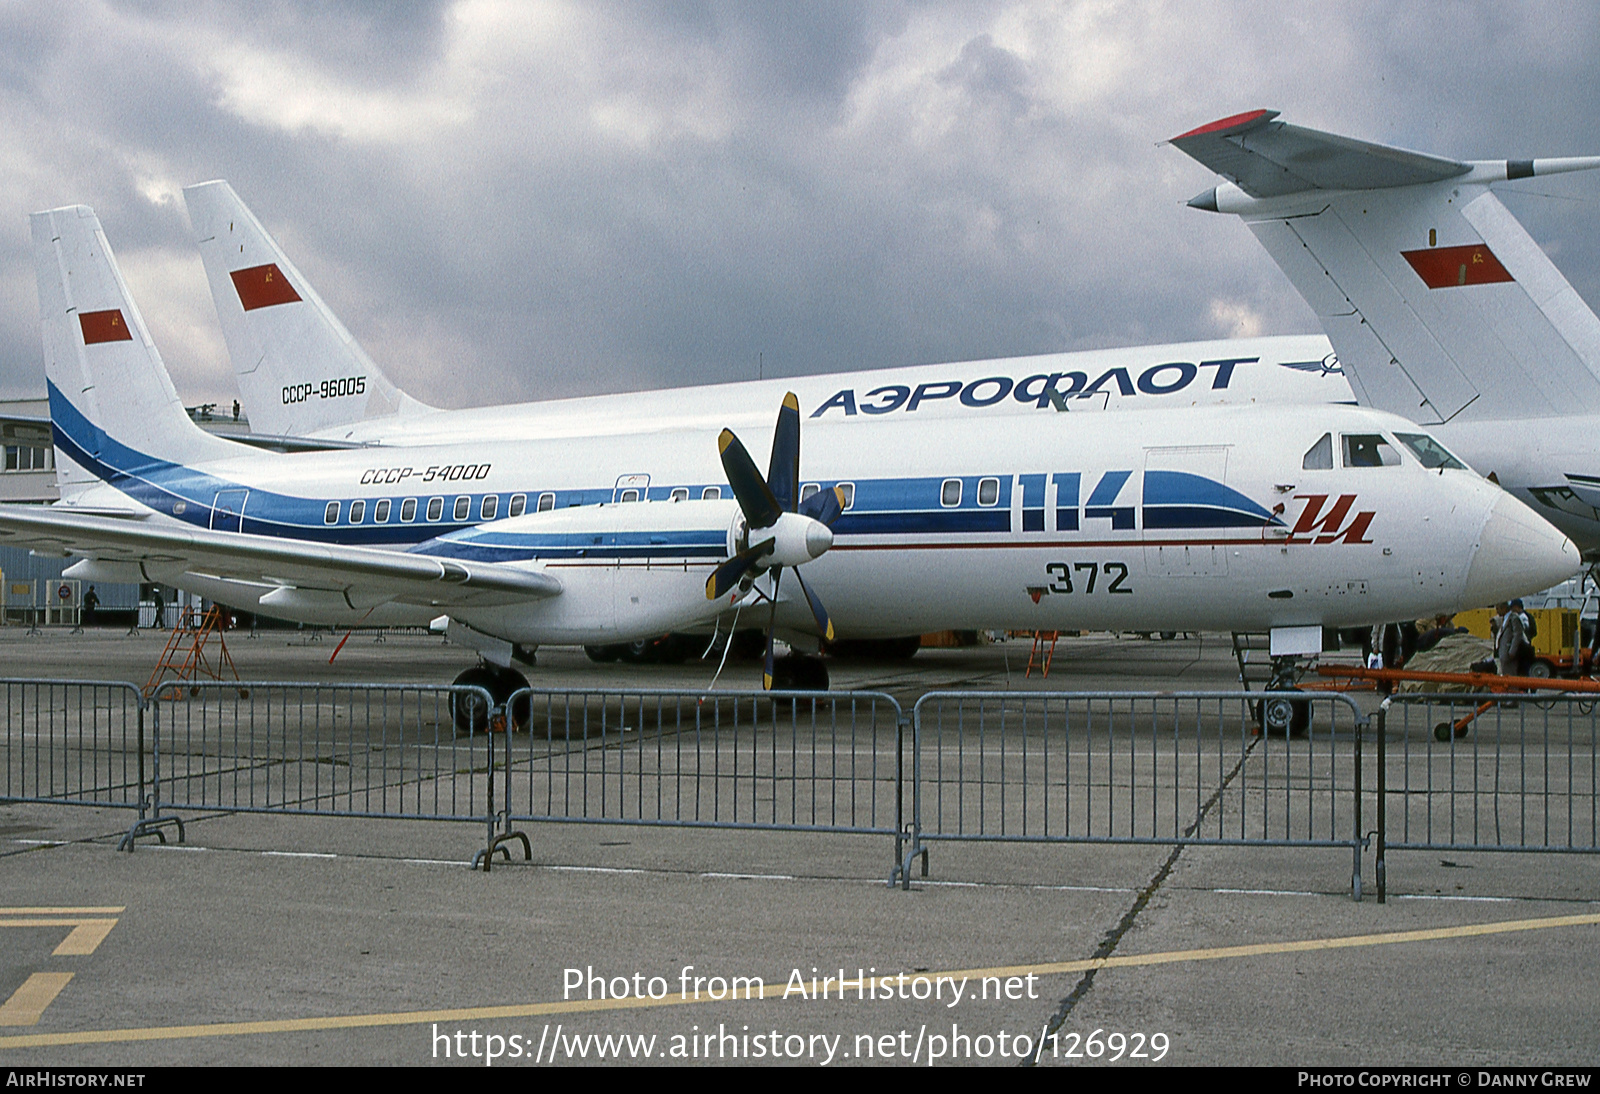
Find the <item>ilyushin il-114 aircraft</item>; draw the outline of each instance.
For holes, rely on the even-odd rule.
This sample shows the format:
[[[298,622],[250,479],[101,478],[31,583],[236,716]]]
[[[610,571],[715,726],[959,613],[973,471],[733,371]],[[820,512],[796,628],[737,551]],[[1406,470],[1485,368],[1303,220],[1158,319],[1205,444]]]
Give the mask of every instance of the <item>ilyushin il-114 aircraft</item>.
[[[771,399],[762,425],[736,424],[771,457],[764,475],[733,431],[669,418],[674,396],[613,403],[604,429],[504,435],[366,435],[320,451],[268,452],[208,435],[189,422],[91,208],[75,206],[33,215],[32,229],[62,502],[49,508],[0,506],[0,541],[80,559],[69,571],[88,579],[170,581],[218,601],[306,622],[416,624],[448,617],[449,632],[484,654],[493,690],[507,694],[523,678],[509,667],[518,647],[609,642],[701,628],[748,610],[768,629],[768,686],[827,687],[821,661],[799,652],[773,665],[772,633],[804,652],[826,638],[892,638],[941,628],[1271,630],[1275,655],[1318,652],[1323,629],[1446,611],[1552,585],[1580,564],[1574,544],[1516,499],[1466,467],[1426,430],[1389,413],[1345,405],[1195,406],[1113,413],[1039,413],[1027,400],[1067,401],[1097,380],[1065,358],[1049,372],[1084,372],[1088,380],[1046,383],[996,369],[956,382],[866,372],[809,381],[824,397]],[[1155,350],[1108,355],[1111,385],[1148,391],[1231,379],[1222,350],[1177,356]],[[230,280],[250,313],[316,300],[309,287],[283,266]],[[364,395],[379,394],[402,423],[430,412],[371,380]],[[709,404],[750,402],[733,384],[697,395]],[[298,333],[316,341],[330,315],[313,308]],[[558,423],[564,403],[553,403],[541,420]]]

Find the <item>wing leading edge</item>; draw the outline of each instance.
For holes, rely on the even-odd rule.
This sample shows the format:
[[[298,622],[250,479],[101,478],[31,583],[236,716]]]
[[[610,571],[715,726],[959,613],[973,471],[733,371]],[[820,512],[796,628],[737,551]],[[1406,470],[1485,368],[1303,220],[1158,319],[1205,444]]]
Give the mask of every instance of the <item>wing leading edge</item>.
[[[550,598],[562,593],[562,583],[547,574],[504,563],[472,561],[335,544],[315,543],[91,515],[62,513],[55,507],[0,505],[0,543],[58,555],[74,555],[99,561],[143,564],[149,574],[199,573],[272,587],[340,593],[353,605],[393,601],[439,608],[506,605]]]

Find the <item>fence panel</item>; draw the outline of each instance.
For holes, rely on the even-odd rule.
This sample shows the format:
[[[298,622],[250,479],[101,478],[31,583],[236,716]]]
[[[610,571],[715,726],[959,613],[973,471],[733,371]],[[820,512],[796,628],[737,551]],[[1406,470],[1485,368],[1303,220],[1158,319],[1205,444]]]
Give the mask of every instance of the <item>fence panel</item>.
[[[154,696],[160,744],[157,788],[160,805],[169,808],[481,821],[491,815],[489,775],[490,739],[483,713],[492,701],[482,689],[434,685],[321,684],[283,682],[183,683],[164,684]]]
[[[862,832],[894,834],[901,829],[900,763],[901,707],[888,695],[867,692],[818,694],[652,690],[591,691],[534,689],[517,693],[508,704],[515,725],[528,731],[508,737],[506,801],[514,819]]]
[[[1309,724],[1277,739],[1261,735],[1258,697],[1231,693],[1008,693],[930,692],[915,707],[913,826],[918,840],[1022,840],[1076,842],[1261,844],[1359,847],[1364,716],[1343,696],[1308,694],[1293,699],[1296,720],[1309,717]]]
[[[1546,694],[1537,698],[1431,694],[1398,694],[1388,702],[1382,743],[1385,811],[1384,843],[1388,849],[1554,851],[1594,852],[1600,849],[1600,761],[1597,757],[1600,714],[1592,697]]]
[[[149,753],[144,736],[144,702],[137,688],[128,683],[97,681],[52,681],[0,679],[0,717],[4,718],[3,773],[0,777],[0,800],[88,805],[143,810]]]

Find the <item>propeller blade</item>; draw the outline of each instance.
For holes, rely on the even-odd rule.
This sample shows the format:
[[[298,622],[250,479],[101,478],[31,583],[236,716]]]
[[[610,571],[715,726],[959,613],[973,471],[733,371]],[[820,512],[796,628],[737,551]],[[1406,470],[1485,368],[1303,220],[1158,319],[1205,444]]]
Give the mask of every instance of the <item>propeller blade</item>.
[[[751,545],[725,561],[716,568],[708,579],[706,587],[707,599],[718,600],[736,586],[743,577],[757,565],[758,559],[772,547],[774,540],[770,538],[759,543]]]
[[[784,510],[779,504],[739,439],[730,430],[724,429],[719,436],[719,449],[725,472],[750,528],[759,529],[769,527],[776,522]]]
[[[800,503],[798,512],[831,527],[842,512],[842,502],[839,489],[835,487],[825,490],[820,490]]]
[[[763,690],[769,691],[773,689],[774,669],[774,650],[773,652],[775,620],[778,598],[778,589],[783,567],[773,567],[772,604],[766,636],[763,684]]]
[[[804,580],[799,568],[795,568],[795,577],[803,591],[810,606],[812,613],[825,641],[830,642],[834,640],[834,633],[830,619],[820,600]]]
[[[794,512],[798,501],[799,476],[800,420],[798,401],[791,391],[785,395],[778,415],[766,482],[774,498],[784,512]]]

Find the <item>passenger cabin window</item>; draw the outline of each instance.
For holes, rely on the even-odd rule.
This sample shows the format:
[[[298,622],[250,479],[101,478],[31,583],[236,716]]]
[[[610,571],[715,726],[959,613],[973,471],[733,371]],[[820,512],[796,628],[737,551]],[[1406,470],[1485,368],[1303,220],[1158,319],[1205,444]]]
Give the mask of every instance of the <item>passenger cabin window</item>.
[[[1334,465],[1331,433],[1325,433],[1305,454],[1302,464],[1303,470],[1325,470],[1332,469]]]
[[[400,513],[400,518],[402,522],[411,522],[415,520],[417,509],[417,499],[413,498],[408,498],[403,500]]]
[[[999,496],[999,479],[991,477],[980,479],[978,484],[977,501],[980,506],[992,506],[997,504]]]
[[[807,483],[802,485],[801,489],[800,498],[802,502],[808,499],[820,491],[820,485],[816,483]]]
[[[1441,468],[1456,469],[1466,469],[1464,465],[1433,438],[1424,434],[1397,433],[1396,437],[1417,457],[1424,467],[1431,469]]]
[[[374,523],[388,523],[391,513],[391,501],[388,499],[381,499],[375,504],[374,515]]]
[[[708,486],[703,489],[701,494],[702,500],[719,500],[721,497],[721,491],[719,486]]]
[[[675,488],[671,491],[670,500],[674,502],[680,502],[688,499],[689,493],[687,488],[679,487],[681,488]]]
[[[556,496],[552,491],[539,494],[537,502],[537,511],[541,512],[553,510],[555,506]]]
[[[836,484],[836,488],[840,493],[842,510],[849,510],[853,508],[855,491],[855,484],[852,482],[841,482]]]
[[[498,511],[498,495],[487,495],[482,498],[480,509],[480,520],[489,521],[496,519]]]
[[[1380,435],[1363,435],[1343,434],[1342,439],[1344,464],[1345,468],[1395,466],[1401,463],[1398,452]]]
[[[508,512],[508,517],[516,517],[520,516],[524,513],[526,506],[526,494],[516,494],[511,497]]]
[[[960,505],[962,490],[962,484],[960,479],[945,479],[942,484],[940,497],[941,505],[945,507],[955,507]]]
[[[359,524],[363,522],[365,514],[366,502],[363,500],[356,500],[351,503],[349,510],[349,524]]]
[[[426,513],[426,519],[431,522],[437,522],[442,518],[444,501],[443,497],[434,497],[429,500]]]
[[[638,489],[631,488],[622,491],[620,495],[619,501],[623,503],[635,502],[639,501],[640,494]]]
[[[454,500],[453,511],[453,519],[458,522],[469,520],[471,509],[471,498],[467,496],[459,496]]]
[[[324,519],[325,524],[332,525],[338,523],[340,513],[341,503],[337,501],[332,501],[327,503],[325,510]]]

